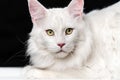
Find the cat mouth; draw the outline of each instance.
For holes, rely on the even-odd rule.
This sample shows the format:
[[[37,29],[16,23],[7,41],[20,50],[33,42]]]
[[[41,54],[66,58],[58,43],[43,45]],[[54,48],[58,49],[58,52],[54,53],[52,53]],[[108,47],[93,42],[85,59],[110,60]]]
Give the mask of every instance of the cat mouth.
[[[55,53],[58,53],[56,54],[61,53],[67,53],[63,50],[61,50]]]
[[[57,54],[55,56],[57,59],[61,59],[69,57],[71,53],[72,54],[74,52],[70,51],[72,52],[67,52],[63,50],[61,50],[55,53]]]
[[[69,54],[65,51],[63,50],[59,50],[61,51],[56,52],[55,58],[60,59],[66,58],[68,55]]]

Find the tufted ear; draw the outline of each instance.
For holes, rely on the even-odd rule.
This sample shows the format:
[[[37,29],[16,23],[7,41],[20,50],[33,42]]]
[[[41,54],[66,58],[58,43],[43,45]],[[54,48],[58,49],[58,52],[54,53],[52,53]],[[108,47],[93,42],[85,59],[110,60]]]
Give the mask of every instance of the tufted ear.
[[[46,13],[46,8],[36,0],[28,0],[29,11],[32,19],[32,21],[34,21],[38,19],[44,18]]]
[[[81,16],[83,12],[84,2],[83,0],[72,0],[68,6],[69,7],[67,7],[70,14],[71,15],[74,17],[76,17]]]

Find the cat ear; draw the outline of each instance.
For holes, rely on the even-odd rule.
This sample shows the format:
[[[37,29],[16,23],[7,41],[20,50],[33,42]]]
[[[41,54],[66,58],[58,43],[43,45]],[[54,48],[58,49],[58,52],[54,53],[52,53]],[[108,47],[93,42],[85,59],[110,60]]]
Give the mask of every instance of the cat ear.
[[[73,17],[77,17],[82,15],[83,11],[84,4],[84,0],[72,0],[68,6],[69,7],[67,7],[69,12]]]
[[[37,0],[28,0],[28,4],[30,13],[32,20],[35,20],[40,19],[45,17],[46,12],[46,8],[42,6],[44,5],[40,4]]]

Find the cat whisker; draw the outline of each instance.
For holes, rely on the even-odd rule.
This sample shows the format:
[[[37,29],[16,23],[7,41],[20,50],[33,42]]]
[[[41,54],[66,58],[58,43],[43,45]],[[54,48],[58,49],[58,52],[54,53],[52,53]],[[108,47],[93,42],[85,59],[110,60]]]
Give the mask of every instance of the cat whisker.
[[[73,52],[70,52],[70,54],[73,58],[74,57]]]
[[[15,56],[25,51],[23,50],[22,50],[18,52],[12,56],[8,59],[6,61],[4,64],[6,64],[11,61],[14,57],[17,57]],[[19,56],[21,56],[20,54]]]
[[[27,41],[23,41],[17,36],[16,35],[17,40],[24,45],[28,42]]]

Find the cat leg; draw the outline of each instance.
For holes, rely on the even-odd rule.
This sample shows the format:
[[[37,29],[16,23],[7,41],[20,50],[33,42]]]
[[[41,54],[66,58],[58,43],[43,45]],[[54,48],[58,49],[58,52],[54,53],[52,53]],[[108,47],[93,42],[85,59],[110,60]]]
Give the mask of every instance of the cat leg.
[[[28,67],[25,67],[23,71],[24,71],[24,76],[25,80],[43,80],[49,78],[56,76],[54,75],[51,74],[53,73],[49,74],[50,73],[44,70],[41,70],[31,66],[26,66]]]
[[[41,70],[37,68],[30,66],[26,66],[28,67],[25,67],[23,71],[24,71],[24,79],[27,80],[46,80],[50,79],[48,80],[53,79],[51,80],[55,79],[59,80],[58,79],[60,80],[69,79],[67,78],[71,79],[75,79],[76,77],[75,73],[73,77],[73,75],[66,72],[59,72],[47,70]],[[81,79],[80,79],[78,80],[83,80]],[[71,71],[71,73],[72,73],[72,72]]]
[[[25,67],[23,71],[24,71],[24,80],[67,80],[65,79],[72,80],[113,80],[111,78],[106,76],[105,78],[105,76],[103,77],[97,76],[97,74],[95,74],[90,71],[91,72],[87,71],[83,72],[75,71],[70,70],[72,71],[59,71],[61,72],[47,70],[43,70],[30,66],[26,66],[28,67]]]

